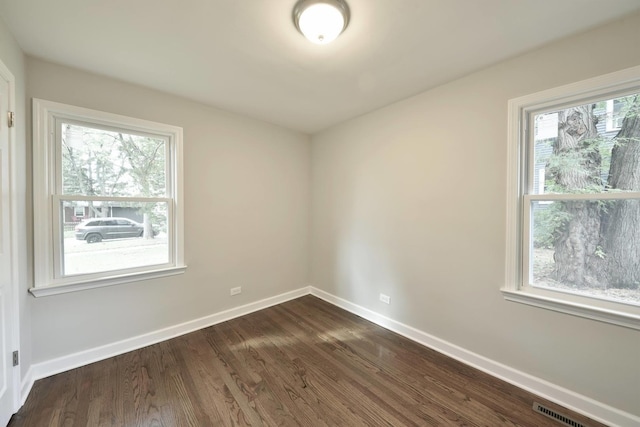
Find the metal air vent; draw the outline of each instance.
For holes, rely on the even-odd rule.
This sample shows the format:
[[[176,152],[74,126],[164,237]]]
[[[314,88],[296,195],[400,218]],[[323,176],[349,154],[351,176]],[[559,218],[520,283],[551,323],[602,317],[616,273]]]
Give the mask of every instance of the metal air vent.
[[[541,404],[534,402],[533,405],[533,410],[550,418],[553,419],[566,426],[573,427],[589,427],[567,416],[557,412]]]

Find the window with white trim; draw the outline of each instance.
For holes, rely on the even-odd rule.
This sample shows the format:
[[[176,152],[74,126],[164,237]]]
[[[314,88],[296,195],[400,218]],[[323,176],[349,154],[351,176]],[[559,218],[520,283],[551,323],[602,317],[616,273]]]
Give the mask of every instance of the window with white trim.
[[[509,104],[509,156],[507,258],[506,284],[502,291],[506,299],[640,330],[640,66],[620,72],[511,100]],[[615,107],[617,131],[611,132],[612,107]]]
[[[30,291],[35,297],[182,273],[185,269],[183,257],[182,156],[182,128],[43,100],[33,99],[34,185],[34,229],[35,285]]]

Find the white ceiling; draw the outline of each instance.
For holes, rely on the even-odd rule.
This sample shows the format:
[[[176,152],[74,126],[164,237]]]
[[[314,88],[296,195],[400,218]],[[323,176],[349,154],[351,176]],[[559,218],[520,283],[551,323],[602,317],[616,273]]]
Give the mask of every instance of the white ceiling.
[[[294,0],[0,0],[0,14],[25,52],[33,56],[179,95],[210,105],[309,133],[317,131],[423,91],[561,37],[587,29],[640,9],[640,0],[347,0],[351,10],[351,21],[345,33],[329,45],[315,45],[303,38],[293,26],[291,16]]]

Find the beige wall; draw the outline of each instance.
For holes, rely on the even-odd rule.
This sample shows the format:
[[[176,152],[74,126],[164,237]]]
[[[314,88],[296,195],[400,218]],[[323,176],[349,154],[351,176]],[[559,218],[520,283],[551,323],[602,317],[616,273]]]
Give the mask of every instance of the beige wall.
[[[48,297],[32,298],[33,363],[37,363],[174,325],[306,286],[308,277],[308,257],[310,150],[309,136],[208,107],[173,96],[30,58],[27,62],[28,89],[27,98],[35,97],[180,126],[184,128],[185,247],[186,273],[182,275]],[[230,298],[228,289],[242,285],[242,294]]]
[[[312,136],[312,182],[311,283],[319,288],[476,353],[633,414],[640,415],[640,337],[637,331],[505,301],[498,290],[504,285],[505,247],[507,101],[512,98],[640,64],[640,14],[601,28],[558,42]],[[377,301],[380,292],[391,296],[390,306]]]
[[[31,351],[30,314],[29,298],[27,292],[30,276],[28,267],[27,228],[27,209],[28,197],[26,193],[27,177],[24,171],[27,165],[26,144],[25,132],[26,128],[25,89],[26,84],[25,77],[25,62],[24,55],[3,21],[0,18],[0,59],[11,72],[15,78],[16,104],[16,139],[13,146],[18,168],[18,178],[15,184],[17,191],[15,199],[16,204],[18,229],[13,231],[18,247],[14,266],[18,271],[18,278],[20,330],[21,374],[25,375],[31,363]]]

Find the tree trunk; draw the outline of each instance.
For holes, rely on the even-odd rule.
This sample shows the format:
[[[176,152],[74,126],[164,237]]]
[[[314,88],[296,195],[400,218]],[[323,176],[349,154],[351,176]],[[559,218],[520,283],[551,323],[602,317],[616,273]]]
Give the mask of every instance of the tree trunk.
[[[589,268],[595,260],[600,234],[600,207],[598,202],[578,201],[580,202],[570,202],[564,205],[564,210],[570,215],[570,219],[564,231],[559,237],[555,244],[554,260],[555,264],[554,276],[557,281],[567,284],[572,284],[580,287],[597,285],[597,282],[591,274]]]
[[[601,156],[597,145],[598,132],[596,127],[597,119],[593,113],[594,105],[582,105],[558,112],[558,137],[554,146],[554,164],[549,166],[549,170],[557,185],[563,193],[577,193],[602,184],[600,176]],[[555,279],[563,283],[581,286],[594,282],[589,273],[589,265],[595,255],[600,236],[600,205],[596,202],[568,202],[562,206],[568,214],[568,221],[562,233],[555,242],[555,268],[554,273]]]
[[[144,226],[143,237],[146,239],[153,239],[154,235],[152,226],[150,218],[150,216],[148,213],[144,213],[143,216],[143,228]]]
[[[605,255],[604,271],[599,274],[611,287],[636,288],[640,285],[640,200],[620,200],[611,203],[611,207],[603,212],[602,248]],[[640,97],[636,97],[624,119],[620,131],[614,140],[615,144],[613,148],[609,176],[609,186],[613,189],[640,192]]]

